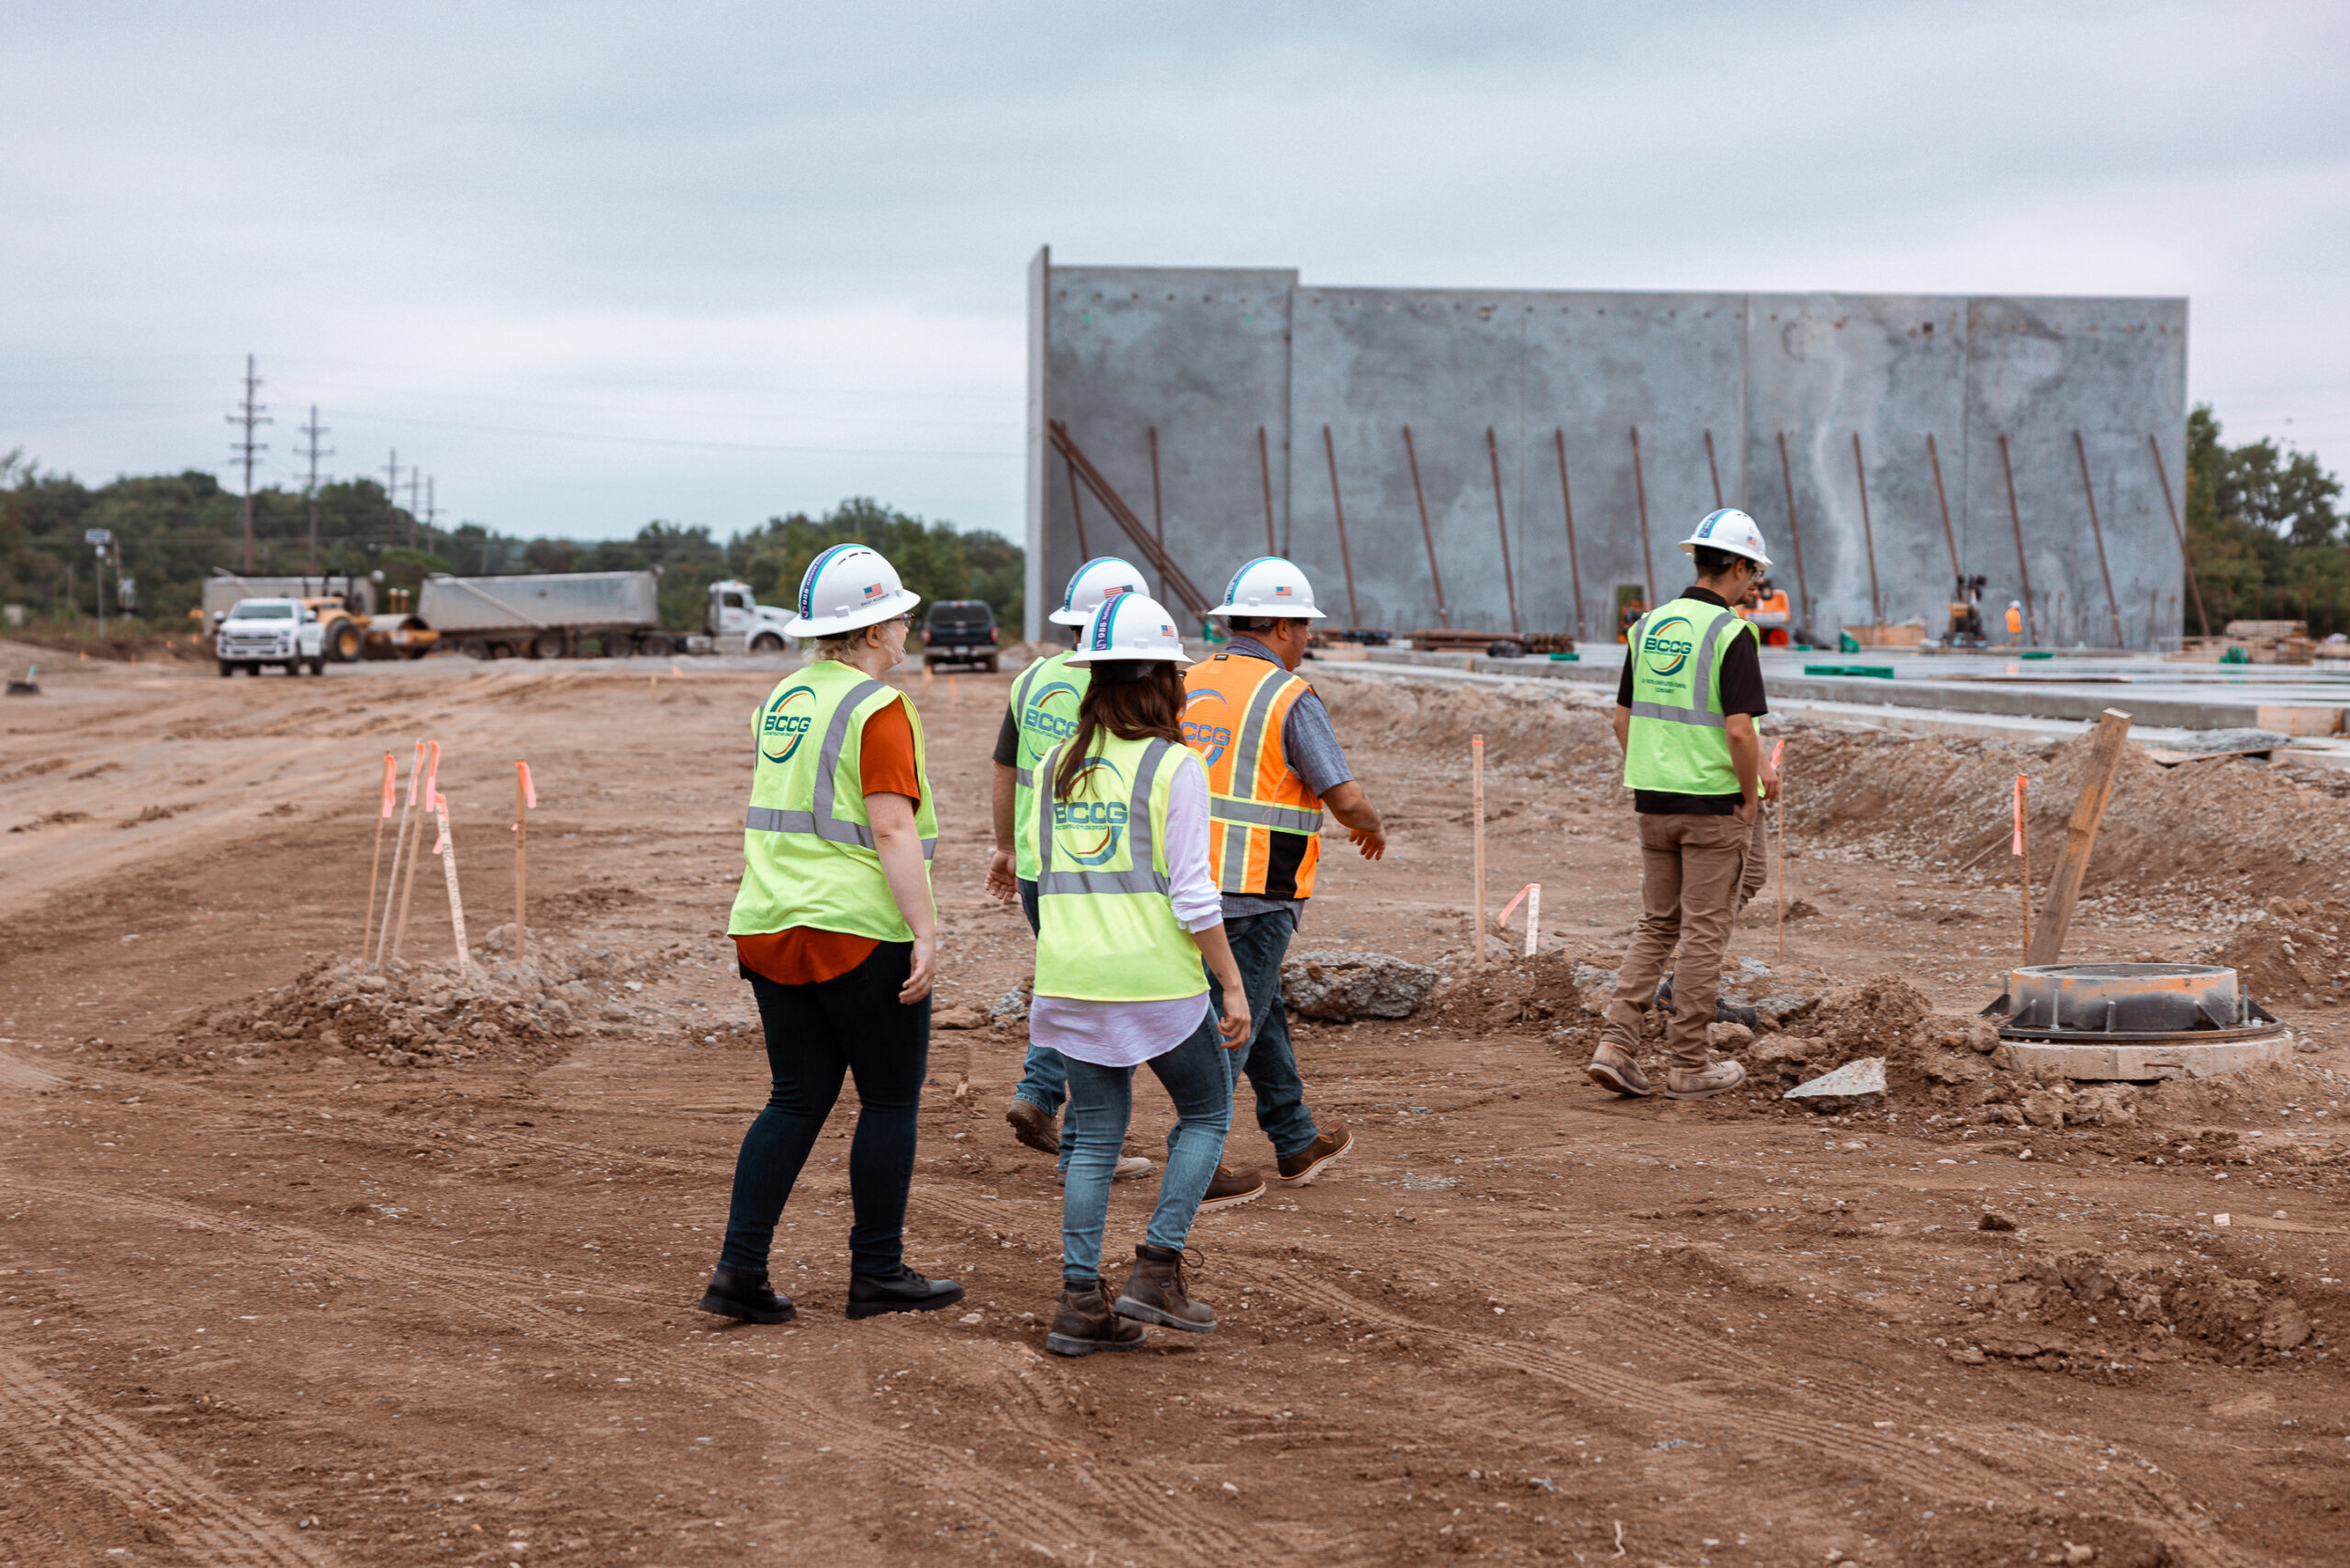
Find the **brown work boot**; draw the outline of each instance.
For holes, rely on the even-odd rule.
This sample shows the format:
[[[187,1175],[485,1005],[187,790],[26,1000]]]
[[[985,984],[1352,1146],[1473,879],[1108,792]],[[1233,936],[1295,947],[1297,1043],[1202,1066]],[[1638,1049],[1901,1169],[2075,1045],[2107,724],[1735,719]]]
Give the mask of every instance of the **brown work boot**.
[[[1586,1069],[1587,1075],[1603,1087],[1621,1095],[1645,1098],[1652,1092],[1651,1084],[1630,1054],[1613,1043],[1602,1042]]]
[[[1284,1187],[1300,1187],[1311,1183],[1325,1167],[1348,1152],[1353,1140],[1351,1133],[1341,1121],[1333,1118],[1326,1130],[1319,1132],[1314,1141],[1296,1154],[1278,1159],[1278,1180]]]
[[[1199,1207],[1201,1212],[1237,1206],[1262,1196],[1268,1188],[1264,1180],[1252,1171],[1237,1171],[1221,1162]]]
[[[1666,1074],[1664,1092],[1667,1097],[1678,1099],[1702,1099],[1720,1094],[1739,1087],[1745,1081],[1745,1069],[1737,1061],[1717,1061],[1698,1070],[1674,1068]]]
[[[1143,1244],[1136,1247],[1137,1260],[1112,1308],[1121,1317],[1196,1333],[1213,1332],[1217,1324],[1212,1308],[1188,1298],[1182,1276],[1184,1254]]]
[[[1100,1280],[1080,1287],[1065,1282],[1056,1303],[1056,1311],[1046,1340],[1046,1348],[1054,1353],[1071,1357],[1085,1356],[1099,1350],[1125,1350],[1141,1348],[1147,1339],[1142,1326],[1113,1312]]]
[[[1059,1151],[1059,1141],[1056,1116],[1025,1098],[1014,1097],[1005,1114],[1005,1119],[1012,1126],[1019,1142],[1042,1153],[1056,1156]]]

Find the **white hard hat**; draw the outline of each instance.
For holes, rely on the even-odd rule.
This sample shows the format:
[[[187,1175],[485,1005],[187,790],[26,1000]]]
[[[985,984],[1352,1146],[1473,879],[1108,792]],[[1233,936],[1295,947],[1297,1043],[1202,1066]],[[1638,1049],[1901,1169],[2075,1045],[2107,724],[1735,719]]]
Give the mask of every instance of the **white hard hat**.
[[[1102,556],[1087,561],[1070,577],[1062,605],[1048,613],[1046,620],[1060,625],[1085,626],[1101,602],[1116,594],[1141,591],[1145,583],[1141,570],[1119,556]]]
[[[878,552],[863,544],[840,544],[828,549],[812,560],[802,577],[795,615],[783,628],[785,634],[807,637],[835,636],[909,612],[921,601],[921,596],[904,588],[896,569]]]
[[[1301,619],[1324,619],[1326,614],[1315,607],[1314,590],[1303,571],[1289,560],[1276,556],[1258,557],[1245,564],[1231,578],[1222,603],[1206,610],[1207,615]]]
[[[1121,661],[1167,661],[1181,664],[1192,662],[1184,651],[1171,614],[1154,599],[1139,593],[1125,593],[1104,599],[1089,619],[1079,646],[1067,662],[1076,666]]]
[[[1694,554],[1695,547],[1702,545],[1748,558],[1766,569],[1771,564],[1760,530],[1750,515],[1740,510],[1723,508],[1709,513],[1700,522],[1691,536],[1679,543],[1684,554]]]

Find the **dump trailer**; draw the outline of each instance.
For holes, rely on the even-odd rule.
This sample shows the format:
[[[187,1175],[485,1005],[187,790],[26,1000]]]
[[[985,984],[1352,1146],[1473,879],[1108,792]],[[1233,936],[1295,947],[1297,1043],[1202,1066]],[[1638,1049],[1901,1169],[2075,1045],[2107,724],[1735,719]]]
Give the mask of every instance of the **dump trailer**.
[[[436,574],[422,583],[414,621],[436,634],[439,643],[477,658],[520,656],[553,658],[588,655],[622,655],[637,653],[663,655],[688,650],[688,641],[660,628],[657,575],[646,570],[464,577]]]

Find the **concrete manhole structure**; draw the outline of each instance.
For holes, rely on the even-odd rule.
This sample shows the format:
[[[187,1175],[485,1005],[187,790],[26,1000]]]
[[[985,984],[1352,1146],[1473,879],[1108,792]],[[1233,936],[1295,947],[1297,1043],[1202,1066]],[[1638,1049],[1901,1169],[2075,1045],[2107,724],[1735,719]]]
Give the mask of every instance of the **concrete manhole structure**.
[[[1983,1014],[1999,1020],[1999,1033],[2019,1069],[2044,1066],[2072,1079],[2138,1081],[2209,1076],[2244,1070],[2259,1062],[2288,1060],[2294,1047],[2291,1031],[2243,991],[2236,969],[2217,966],[2130,963],[2088,963],[2022,967],[2009,971],[2006,992]]]

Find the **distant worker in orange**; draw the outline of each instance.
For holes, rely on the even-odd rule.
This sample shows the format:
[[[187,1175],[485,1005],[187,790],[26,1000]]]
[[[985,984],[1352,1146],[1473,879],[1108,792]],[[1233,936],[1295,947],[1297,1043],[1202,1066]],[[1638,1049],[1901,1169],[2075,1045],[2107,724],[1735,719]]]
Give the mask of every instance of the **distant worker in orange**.
[[[2006,627],[2009,636],[2010,645],[2020,645],[2023,629],[2023,619],[2020,602],[2011,600],[2005,615]]]

